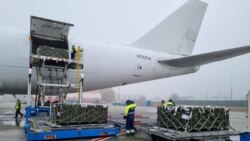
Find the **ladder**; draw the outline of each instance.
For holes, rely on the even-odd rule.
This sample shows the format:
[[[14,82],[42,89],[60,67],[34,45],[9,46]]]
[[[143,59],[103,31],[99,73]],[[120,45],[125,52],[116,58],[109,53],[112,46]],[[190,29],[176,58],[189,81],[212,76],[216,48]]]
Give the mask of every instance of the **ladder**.
[[[82,79],[80,78],[84,76],[81,76],[80,69],[80,63],[79,63],[81,59],[81,52],[80,45],[77,49],[76,54],[76,62],[77,60],[76,69],[76,79],[78,80]],[[82,98],[80,95],[82,92],[81,90],[83,90],[79,87],[78,86],[78,91],[77,92],[80,104],[82,101],[81,102]],[[81,85],[80,82],[82,81],[78,81],[78,85],[80,86]]]

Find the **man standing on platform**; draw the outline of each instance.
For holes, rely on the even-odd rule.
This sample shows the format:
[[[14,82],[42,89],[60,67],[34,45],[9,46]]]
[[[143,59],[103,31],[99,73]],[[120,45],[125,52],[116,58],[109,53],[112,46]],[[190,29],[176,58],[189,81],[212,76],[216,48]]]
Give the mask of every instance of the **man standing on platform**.
[[[75,60],[75,58],[76,50],[74,44],[71,49],[71,60]]]

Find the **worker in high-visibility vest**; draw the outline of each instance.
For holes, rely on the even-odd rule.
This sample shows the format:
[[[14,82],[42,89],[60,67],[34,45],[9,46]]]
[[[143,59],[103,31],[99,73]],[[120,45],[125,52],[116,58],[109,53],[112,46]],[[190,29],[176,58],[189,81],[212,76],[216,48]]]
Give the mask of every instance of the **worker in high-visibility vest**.
[[[164,106],[165,102],[165,100],[161,100],[161,106]]]
[[[136,103],[135,103],[131,100],[127,100],[126,103],[125,111],[124,112],[124,117],[122,118],[126,119],[126,135],[134,135],[135,131],[134,122],[135,113]]]
[[[76,50],[74,44],[71,49],[71,60],[75,60],[75,58]]]
[[[174,106],[175,106],[175,103],[171,100],[173,99],[169,99],[168,102],[166,102],[163,106],[169,107]]]
[[[23,117],[23,114],[21,112],[21,104],[20,99],[17,99],[17,101],[15,107],[16,111],[15,114],[15,118],[19,117],[18,116],[18,114],[22,115],[20,116]]]

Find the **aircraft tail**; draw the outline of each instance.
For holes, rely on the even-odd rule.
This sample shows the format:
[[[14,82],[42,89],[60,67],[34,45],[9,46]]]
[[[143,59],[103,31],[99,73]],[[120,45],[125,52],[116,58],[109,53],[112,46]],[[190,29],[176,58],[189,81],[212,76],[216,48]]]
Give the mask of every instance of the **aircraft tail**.
[[[133,43],[129,45],[131,46],[141,48],[168,53],[188,56],[191,55],[196,39],[198,35],[203,18],[206,10],[207,4],[198,0],[190,0],[187,2],[173,13],[160,23],[153,29]]]

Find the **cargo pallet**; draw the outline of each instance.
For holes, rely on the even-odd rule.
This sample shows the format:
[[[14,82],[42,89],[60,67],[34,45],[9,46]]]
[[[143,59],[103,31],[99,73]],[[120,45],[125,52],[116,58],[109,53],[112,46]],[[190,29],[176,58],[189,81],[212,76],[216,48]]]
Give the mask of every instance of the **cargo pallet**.
[[[174,141],[183,140],[187,141],[192,140],[211,140],[229,140],[230,136],[237,135],[241,134],[240,133],[239,131],[223,130],[217,131],[209,131],[191,132],[177,131],[175,130],[164,128],[157,126],[141,126],[139,130],[150,135],[152,141],[170,141],[168,140]]]
[[[70,88],[78,91],[79,99],[80,104],[82,100],[82,91],[84,79],[83,68],[83,60],[82,62],[83,51],[80,47],[78,47],[75,60],[70,59],[68,40],[68,33],[70,28],[74,24],[65,23],[33,16],[31,16],[30,46],[30,57],[28,75],[27,102],[25,116],[25,124],[24,128],[28,141],[49,140],[58,140],[67,139],[84,138],[106,136],[117,136],[120,132],[120,127],[109,123],[103,124],[91,124],[69,125],[65,126],[56,124],[51,122],[51,106],[49,107],[44,106],[44,96],[58,96],[58,102],[62,104]],[[35,103],[31,104],[32,80],[32,71],[36,70],[36,79],[37,89]],[[67,70],[70,69],[76,69],[76,84],[71,84],[68,79]],[[43,54],[37,50],[44,51]]]
[[[78,128],[70,129],[54,129],[50,131],[44,131],[40,132],[28,131],[27,135],[28,141],[34,141],[49,140],[53,140],[70,139],[87,138],[91,137],[110,136],[114,136],[118,134],[120,132],[118,127],[108,128],[107,129],[104,127],[98,127],[87,129],[89,128],[76,127]]]
[[[37,116],[35,115],[39,115],[42,113],[36,113],[40,111],[39,107],[35,108],[26,107],[26,112],[26,116],[31,116],[30,120],[32,121],[27,121],[25,124],[24,128],[25,132],[27,135],[27,140],[30,141],[52,140],[70,139],[85,138],[109,136],[115,136],[119,134],[120,132],[120,127],[109,123],[105,124],[95,124],[75,125],[70,125],[64,126],[51,123],[44,117]],[[31,115],[27,115],[29,114],[27,111],[30,111]],[[44,108],[41,110],[45,111]]]
[[[141,120],[141,125],[135,129],[149,135],[151,137],[151,141],[191,141],[189,140],[195,141],[193,140],[202,141],[208,141],[217,140],[215,141],[229,140],[230,136],[237,136],[241,134],[241,133],[240,131],[227,130],[213,131],[190,132],[180,131],[156,126],[156,120],[152,119],[144,119],[146,120]],[[120,126],[124,126],[125,124],[124,120],[112,120],[110,121]],[[244,137],[244,141],[248,139],[249,139],[249,134],[248,136],[245,132]],[[241,140],[239,141],[242,141],[242,135],[241,136]]]

